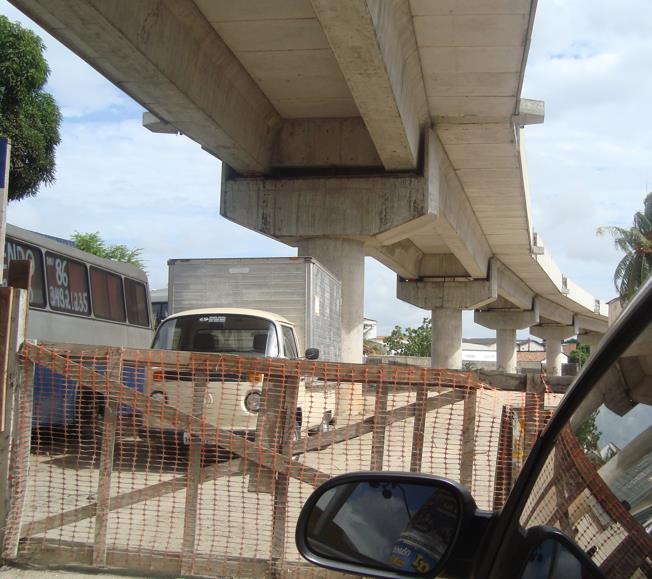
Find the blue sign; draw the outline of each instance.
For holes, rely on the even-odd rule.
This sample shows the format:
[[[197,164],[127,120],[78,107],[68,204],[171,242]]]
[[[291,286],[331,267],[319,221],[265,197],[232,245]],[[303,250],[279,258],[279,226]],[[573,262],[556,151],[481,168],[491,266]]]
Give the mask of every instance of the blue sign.
[[[8,148],[8,139],[5,137],[0,137],[0,189],[4,189],[6,187],[5,178],[6,171],[8,160],[7,154]]]

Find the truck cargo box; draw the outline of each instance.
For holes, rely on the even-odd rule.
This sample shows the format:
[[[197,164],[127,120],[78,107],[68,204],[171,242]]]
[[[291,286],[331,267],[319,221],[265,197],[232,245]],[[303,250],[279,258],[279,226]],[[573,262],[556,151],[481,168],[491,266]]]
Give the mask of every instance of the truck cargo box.
[[[190,309],[215,307],[235,307],[259,309],[276,313],[286,318],[295,325],[302,352],[307,348],[319,348],[321,360],[336,361],[341,360],[341,283],[325,268],[312,257],[290,258],[224,258],[202,259],[173,259],[168,261],[169,271],[168,297],[170,314]]]

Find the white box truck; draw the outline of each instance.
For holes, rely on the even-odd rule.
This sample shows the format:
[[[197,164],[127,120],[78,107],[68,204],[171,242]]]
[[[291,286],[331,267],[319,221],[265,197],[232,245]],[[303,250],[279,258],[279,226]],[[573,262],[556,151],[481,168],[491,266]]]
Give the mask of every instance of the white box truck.
[[[170,314],[197,308],[230,307],[256,309],[274,313],[283,317],[294,325],[299,343],[299,353],[309,348],[319,349],[319,360],[341,361],[341,283],[337,278],[312,257],[281,258],[225,258],[203,259],[169,259],[168,309]]]
[[[155,349],[217,353],[250,357],[278,357],[295,359],[304,354],[311,359],[319,359],[340,360],[340,282],[311,257],[294,258],[236,259],[178,259],[169,261],[168,305],[171,314],[158,326],[153,345]],[[217,373],[208,381],[204,404],[204,418],[207,422],[251,439],[255,432],[265,378],[264,374],[247,376]],[[296,436],[303,436],[329,428],[334,422],[336,407],[336,385],[311,378],[301,380],[298,394]],[[191,368],[168,370],[152,367],[144,388],[144,393],[187,414],[191,413],[193,399],[188,387],[194,380]],[[142,435],[150,439],[170,440],[177,448],[189,444],[188,434],[183,426],[170,423],[161,417],[150,416],[144,419]]]

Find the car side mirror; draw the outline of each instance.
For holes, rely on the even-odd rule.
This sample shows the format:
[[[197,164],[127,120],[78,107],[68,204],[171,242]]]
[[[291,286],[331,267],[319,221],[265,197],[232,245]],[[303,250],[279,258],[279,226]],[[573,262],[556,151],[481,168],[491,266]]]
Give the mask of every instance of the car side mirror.
[[[591,559],[591,558],[567,537],[557,530],[549,527],[533,527],[527,531],[526,539],[527,549],[526,561],[519,579],[536,579],[543,577],[550,579],[604,579],[604,575]]]
[[[476,507],[468,492],[457,483],[438,477],[405,473],[368,472],[347,474],[333,478],[316,490],[304,506],[297,523],[296,540],[298,549],[307,560],[318,565],[340,571],[380,577],[433,577],[442,570],[451,553],[463,522]]]
[[[305,352],[305,358],[309,360],[315,360],[319,359],[320,352],[319,349],[315,348],[307,348]]]

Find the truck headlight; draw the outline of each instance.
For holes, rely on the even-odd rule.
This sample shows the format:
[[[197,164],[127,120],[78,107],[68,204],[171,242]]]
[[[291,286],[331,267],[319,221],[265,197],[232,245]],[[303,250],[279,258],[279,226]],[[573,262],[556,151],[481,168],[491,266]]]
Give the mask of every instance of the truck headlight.
[[[256,413],[260,411],[261,405],[261,392],[257,390],[250,390],[246,395],[244,401],[244,405],[246,410],[252,413]]]

